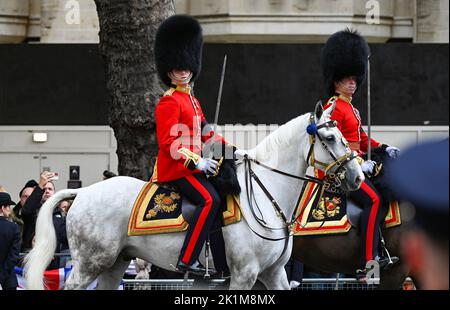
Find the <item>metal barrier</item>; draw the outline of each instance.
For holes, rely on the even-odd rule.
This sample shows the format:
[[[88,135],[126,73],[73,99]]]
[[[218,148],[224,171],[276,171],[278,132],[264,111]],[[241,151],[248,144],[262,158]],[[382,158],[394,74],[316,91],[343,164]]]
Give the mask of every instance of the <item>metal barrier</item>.
[[[362,284],[355,278],[304,278],[301,285],[293,290],[373,290],[377,289],[377,285],[371,284]]]
[[[197,279],[122,279],[123,289],[128,290],[223,290],[228,289],[229,282],[223,279],[218,279],[206,280],[195,278]],[[304,278],[299,286],[292,290],[376,290],[378,285],[372,284],[363,284],[358,282],[356,278]],[[70,254],[64,253],[55,253],[54,257],[60,257],[70,259]],[[131,264],[129,269],[134,270],[134,264]],[[27,253],[21,253],[22,258]]]
[[[216,279],[208,281],[204,280],[185,279],[159,279],[137,280],[124,279],[123,282],[125,290],[197,290],[201,289],[206,290],[221,290],[228,289],[226,280],[220,279]],[[330,278],[305,278],[300,286],[293,290],[373,290],[377,289],[377,285],[369,284],[361,284],[354,278],[342,278],[338,279]]]
[[[122,279],[124,290],[207,290],[226,289],[225,284],[226,280],[220,279],[215,279],[207,281],[206,280],[182,279],[148,279],[144,280]]]
[[[194,283],[193,279],[186,280],[182,279],[163,279],[159,280],[153,279],[138,280],[122,279],[124,290],[187,290],[191,289]]]

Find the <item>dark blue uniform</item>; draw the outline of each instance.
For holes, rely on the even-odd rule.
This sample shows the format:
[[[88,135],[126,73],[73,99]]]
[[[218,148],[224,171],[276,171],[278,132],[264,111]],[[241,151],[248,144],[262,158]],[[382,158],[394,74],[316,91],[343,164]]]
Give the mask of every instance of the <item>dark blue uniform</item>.
[[[4,290],[12,289],[16,289],[18,284],[17,279],[14,268],[17,263],[19,258],[21,239],[20,234],[20,230],[18,225],[14,223],[9,221],[4,217],[0,215],[0,284]]]

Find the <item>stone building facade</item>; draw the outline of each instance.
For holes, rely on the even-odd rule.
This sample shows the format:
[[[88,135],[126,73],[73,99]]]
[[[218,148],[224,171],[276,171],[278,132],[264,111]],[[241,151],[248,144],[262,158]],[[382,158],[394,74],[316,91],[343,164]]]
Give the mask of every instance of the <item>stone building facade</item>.
[[[347,26],[358,29],[370,42],[377,43],[399,40],[404,40],[419,43],[449,43],[449,0],[175,0],[177,13],[187,13],[195,16],[202,22],[206,42],[236,43],[322,43],[332,33]],[[0,5],[0,43],[36,42],[47,43],[97,43],[99,26],[94,0],[1,0]]]

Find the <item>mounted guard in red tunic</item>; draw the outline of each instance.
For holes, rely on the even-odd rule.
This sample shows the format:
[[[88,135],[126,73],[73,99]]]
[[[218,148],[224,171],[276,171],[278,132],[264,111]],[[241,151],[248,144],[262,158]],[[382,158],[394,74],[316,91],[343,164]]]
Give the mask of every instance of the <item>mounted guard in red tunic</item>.
[[[366,265],[369,261],[376,259],[381,265],[386,263],[387,258],[382,257],[380,249],[380,225],[386,213],[383,209],[383,197],[371,181],[369,177],[379,172],[380,167],[376,162],[369,160],[364,161],[363,156],[369,149],[369,143],[374,152],[386,152],[389,156],[395,158],[400,153],[398,148],[385,145],[373,139],[369,139],[362,127],[362,122],[359,112],[352,104],[352,96],[366,79],[370,50],[368,44],[358,32],[347,29],[333,34],[326,43],[322,52],[322,70],[325,86],[330,98],[324,108],[334,105],[335,107],[330,116],[331,120],[335,120],[339,129],[348,142],[351,149],[360,155],[359,159],[363,171],[367,176],[366,181],[362,184],[360,189],[349,194],[349,198],[363,207],[360,226],[362,249],[360,264],[360,269],[356,270],[357,277],[364,281],[367,272]],[[391,260],[398,261],[394,256]]]

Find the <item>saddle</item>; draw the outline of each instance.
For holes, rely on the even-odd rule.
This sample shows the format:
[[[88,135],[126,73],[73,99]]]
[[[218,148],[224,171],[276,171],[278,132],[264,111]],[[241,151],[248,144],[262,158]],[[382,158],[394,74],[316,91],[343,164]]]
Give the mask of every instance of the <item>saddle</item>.
[[[133,206],[128,228],[128,235],[130,236],[184,231],[192,220],[196,206],[182,196],[180,192],[175,186],[170,183],[153,183],[149,182],[144,185],[137,197]],[[218,173],[215,177],[210,177],[209,180],[221,197],[222,203],[222,213],[222,226],[238,222],[241,217],[239,195],[241,190],[237,177],[235,159],[224,159]],[[234,154],[234,150],[232,146],[224,145],[220,143],[213,143],[203,150],[206,153],[211,151],[214,159],[220,159],[213,155]]]
[[[128,227],[128,235],[133,236],[164,233],[179,232],[187,230],[188,225],[192,220],[195,209],[199,208],[181,195],[177,189],[166,184],[148,182],[143,187],[137,197],[133,206]],[[222,200],[221,225],[229,225],[240,221],[241,217],[239,196],[233,195],[229,195]]]
[[[295,236],[334,234],[338,234],[347,233],[352,227],[359,228],[362,209],[344,194],[329,192],[316,183],[310,182],[304,183],[303,193],[299,200],[296,215],[297,221],[293,228]],[[388,206],[384,224],[386,228],[394,227],[401,224],[401,219],[398,202],[395,200],[391,200]]]

